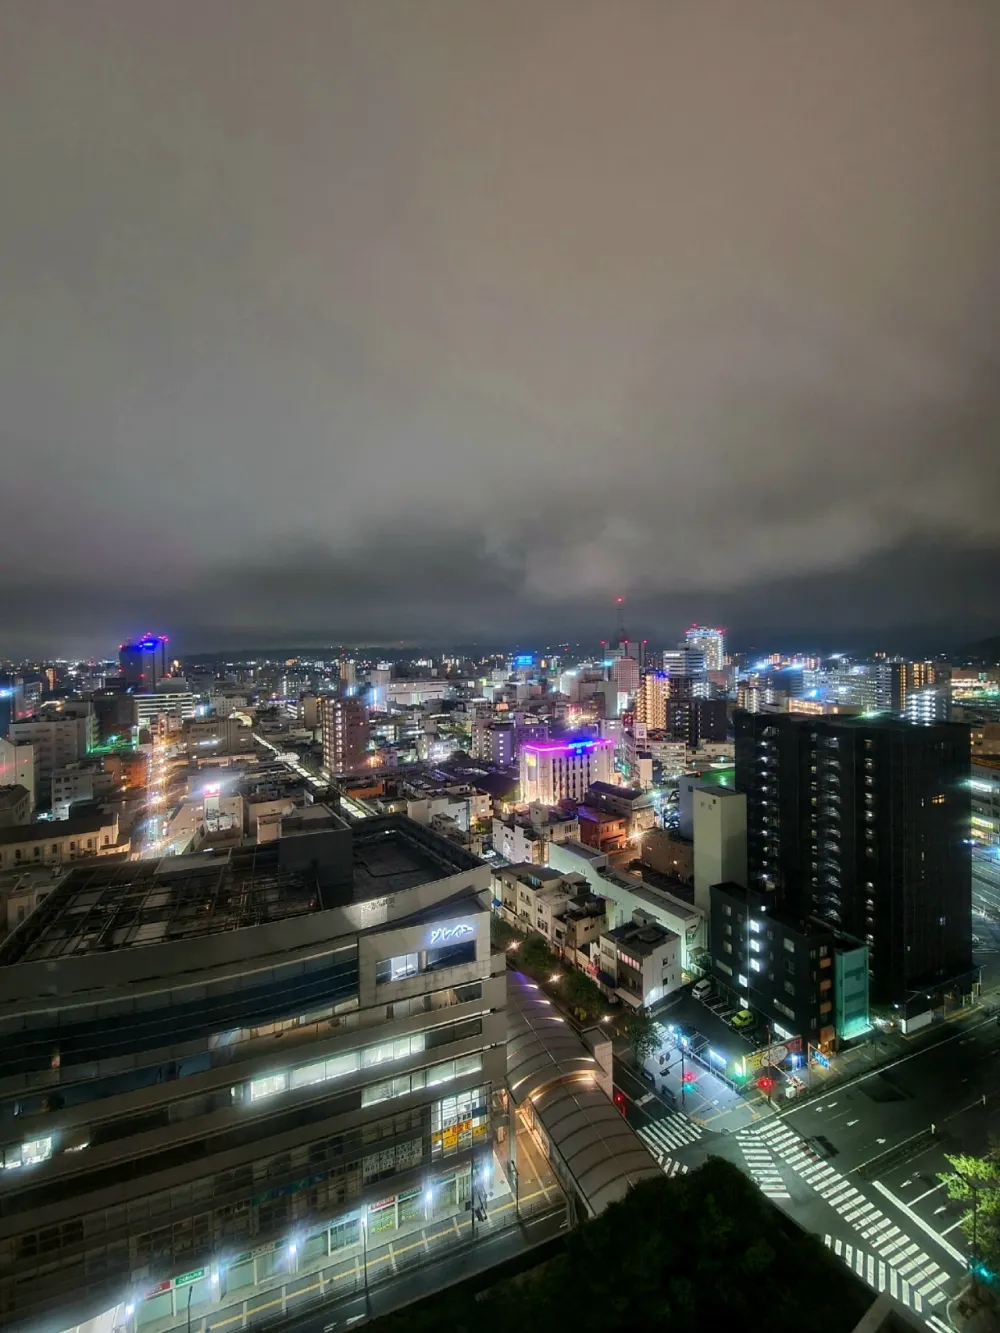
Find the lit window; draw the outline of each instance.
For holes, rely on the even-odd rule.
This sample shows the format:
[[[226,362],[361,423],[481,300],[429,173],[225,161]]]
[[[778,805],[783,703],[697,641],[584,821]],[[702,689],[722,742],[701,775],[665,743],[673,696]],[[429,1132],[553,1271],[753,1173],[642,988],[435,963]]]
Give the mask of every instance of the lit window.
[[[251,1081],[250,1086],[250,1098],[252,1102],[260,1100],[286,1090],[288,1083],[288,1076],[284,1072]]]

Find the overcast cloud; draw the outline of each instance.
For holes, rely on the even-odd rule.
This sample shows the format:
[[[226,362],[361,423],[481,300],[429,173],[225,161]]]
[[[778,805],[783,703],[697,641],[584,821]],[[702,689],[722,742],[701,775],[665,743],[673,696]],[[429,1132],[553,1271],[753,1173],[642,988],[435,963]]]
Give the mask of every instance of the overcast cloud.
[[[669,643],[691,618],[723,618],[740,638],[936,633],[955,640],[1000,628],[1000,357],[1000,4],[995,0],[418,0],[25,0],[0,8],[0,653],[109,650],[123,633],[162,627],[183,647],[437,637],[452,641],[609,632],[614,593],[625,592],[638,630]]]

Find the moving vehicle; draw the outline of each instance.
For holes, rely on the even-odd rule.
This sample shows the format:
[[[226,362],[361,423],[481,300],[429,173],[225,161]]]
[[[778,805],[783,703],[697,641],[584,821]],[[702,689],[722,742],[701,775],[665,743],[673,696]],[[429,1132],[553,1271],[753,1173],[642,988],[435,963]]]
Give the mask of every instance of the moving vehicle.
[[[700,1001],[708,998],[712,992],[712,982],[710,978],[703,978],[695,982],[692,987],[691,994],[693,998]]]
[[[730,1020],[731,1026],[737,1030],[746,1030],[751,1028],[755,1025],[756,1020],[752,1012],[746,1009],[741,1009]]]

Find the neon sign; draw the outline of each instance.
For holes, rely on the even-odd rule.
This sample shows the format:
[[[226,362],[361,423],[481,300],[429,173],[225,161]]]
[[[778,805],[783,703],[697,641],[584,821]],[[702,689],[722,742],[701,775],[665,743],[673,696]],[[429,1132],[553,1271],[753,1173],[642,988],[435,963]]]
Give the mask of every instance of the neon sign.
[[[475,926],[468,923],[460,923],[455,925],[436,928],[431,931],[430,938],[430,945],[433,946],[467,938],[475,934]]]

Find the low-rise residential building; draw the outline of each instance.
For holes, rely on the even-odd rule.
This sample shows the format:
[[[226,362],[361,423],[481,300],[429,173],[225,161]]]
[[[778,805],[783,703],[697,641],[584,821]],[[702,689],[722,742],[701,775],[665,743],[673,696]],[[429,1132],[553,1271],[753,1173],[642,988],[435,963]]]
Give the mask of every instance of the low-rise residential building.
[[[102,760],[82,760],[55,771],[52,776],[52,812],[56,819],[66,819],[71,816],[73,804],[96,801],[112,797],[116,790],[117,785],[113,775],[104,771]]]
[[[32,801],[31,793],[22,784],[13,784],[0,787],[0,828],[8,828],[27,824],[31,819]]]
[[[128,850],[128,842],[119,843],[119,824],[117,814],[96,813],[60,821],[48,821],[0,829],[0,870],[11,870],[35,864],[45,865],[119,853]]]
[[[682,943],[678,935],[640,912],[633,920],[602,933],[600,937],[599,981],[606,990],[634,1009],[654,1007],[683,984]]]
[[[543,866],[528,862],[503,867],[496,872],[502,916],[508,923],[526,932],[537,931],[551,943],[556,943],[553,923],[567,905],[574,891],[560,873]]]
[[[679,833],[659,828],[646,830],[642,835],[640,858],[643,865],[660,874],[691,884],[694,878],[694,840],[683,838]]]
[[[603,782],[595,782],[589,789],[584,799],[585,806],[597,811],[618,816],[626,821],[626,836],[631,837],[655,826],[655,811],[652,795],[647,791],[618,786]]]
[[[494,816],[492,823],[492,835],[493,849],[496,855],[514,864],[525,862],[541,866],[546,865],[549,856],[550,840],[545,831],[512,815],[505,818]]]
[[[16,744],[0,736],[0,786],[21,786],[29,792],[32,812],[35,806],[36,792],[34,760],[34,748],[30,743]]]
[[[567,843],[550,847],[549,865],[564,875],[575,875],[586,880],[592,893],[606,901],[609,926],[613,928],[632,921],[637,911],[678,935],[682,942],[681,965],[690,975],[698,972],[696,960],[707,948],[707,917],[695,906],[631,874],[620,873],[610,868],[607,855],[579,843]]]
[[[527,819],[536,829],[543,830],[550,841],[558,843],[579,838],[579,822],[577,808],[564,809],[560,807],[551,807],[539,802],[533,802],[527,808]]]
[[[616,852],[625,847],[628,841],[628,819],[620,815],[595,809],[587,805],[580,805],[578,813],[580,841],[602,852]]]

